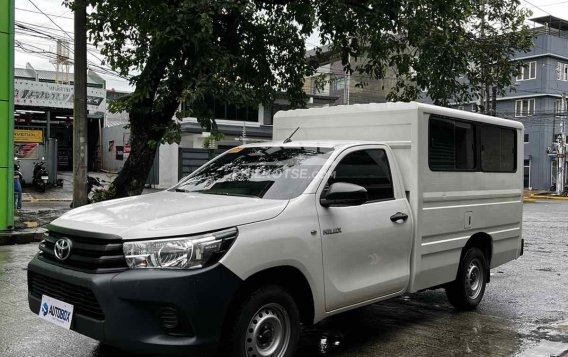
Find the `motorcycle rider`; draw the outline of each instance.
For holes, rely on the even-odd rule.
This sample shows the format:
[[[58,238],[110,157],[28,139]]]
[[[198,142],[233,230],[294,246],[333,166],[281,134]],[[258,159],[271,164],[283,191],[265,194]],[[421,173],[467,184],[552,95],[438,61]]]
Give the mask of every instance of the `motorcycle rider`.
[[[14,167],[14,191],[17,196],[16,205],[17,209],[21,209],[22,205],[22,184],[21,186],[22,175],[20,171],[20,165],[19,165],[17,157],[15,158]]]

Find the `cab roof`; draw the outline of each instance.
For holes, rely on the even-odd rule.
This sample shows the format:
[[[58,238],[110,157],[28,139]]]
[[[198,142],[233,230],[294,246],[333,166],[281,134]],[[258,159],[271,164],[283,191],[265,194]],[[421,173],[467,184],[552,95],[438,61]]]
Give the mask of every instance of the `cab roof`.
[[[302,140],[294,141],[292,137],[292,141],[287,143],[283,143],[283,141],[277,141],[254,143],[238,146],[242,148],[253,147],[288,147],[292,148],[299,147],[312,147],[331,148],[336,149],[353,146],[369,144],[387,144],[387,143],[375,141],[351,140]]]

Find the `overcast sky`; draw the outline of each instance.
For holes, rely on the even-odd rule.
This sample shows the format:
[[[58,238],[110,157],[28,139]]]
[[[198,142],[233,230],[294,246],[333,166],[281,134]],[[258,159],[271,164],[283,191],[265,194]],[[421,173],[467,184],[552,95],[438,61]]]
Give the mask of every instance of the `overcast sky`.
[[[60,0],[16,0],[16,22],[29,28],[28,30],[16,29],[16,42],[15,63],[16,67],[25,67],[29,62],[35,69],[54,70],[55,66],[50,62],[51,52],[55,52],[56,44],[54,38],[68,39],[72,45],[73,29],[73,13],[62,5]],[[553,15],[568,20],[568,0],[522,0],[523,5],[533,11],[533,17],[548,15]],[[88,62],[90,67],[101,75],[107,82],[107,89],[126,90],[130,88],[126,81],[110,74],[109,68],[101,68],[100,55],[94,46],[89,46]],[[319,44],[318,38],[315,34],[307,40],[307,47],[311,48]],[[49,18],[40,12],[48,14]]]

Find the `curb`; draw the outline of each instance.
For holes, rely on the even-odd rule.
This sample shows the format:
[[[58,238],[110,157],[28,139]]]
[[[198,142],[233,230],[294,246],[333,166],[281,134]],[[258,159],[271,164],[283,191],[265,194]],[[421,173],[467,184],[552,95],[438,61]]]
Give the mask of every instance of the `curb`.
[[[0,246],[6,245],[23,244],[34,242],[38,242],[42,240],[43,233],[47,231],[45,228],[36,228],[34,229],[27,229],[11,231],[0,231]]]
[[[568,201],[568,197],[558,196],[539,195],[532,195],[531,194],[530,199],[536,199],[553,200],[564,201]]]
[[[523,203],[538,203],[538,200],[534,198],[523,198]]]
[[[43,199],[31,199],[27,201],[23,200],[22,202],[59,202],[70,202],[73,200],[71,199],[45,199],[41,198]]]

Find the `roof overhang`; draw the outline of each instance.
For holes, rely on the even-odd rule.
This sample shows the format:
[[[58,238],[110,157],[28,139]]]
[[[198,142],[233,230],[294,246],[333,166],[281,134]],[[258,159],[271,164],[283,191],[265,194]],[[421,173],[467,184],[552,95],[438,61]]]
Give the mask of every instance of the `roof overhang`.
[[[530,19],[529,20],[542,25],[546,25],[550,28],[556,29],[562,31],[568,31],[568,21],[551,15],[547,15],[549,16],[544,16]]]

